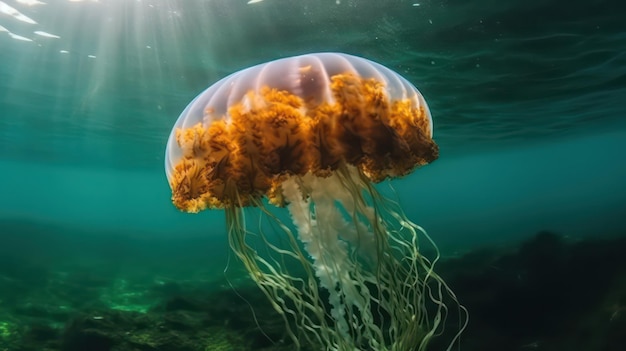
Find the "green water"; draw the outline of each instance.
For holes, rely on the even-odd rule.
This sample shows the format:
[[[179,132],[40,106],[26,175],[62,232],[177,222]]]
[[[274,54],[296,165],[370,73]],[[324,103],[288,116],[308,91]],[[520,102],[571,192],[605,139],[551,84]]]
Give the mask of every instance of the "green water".
[[[484,247],[510,248],[546,229],[568,242],[554,246],[569,254],[553,255],[554,276],[563,276],[570,258],[603,262],[602,257],[620,258],[602,245],[592,245],[586,258],[575,244],[581,240],[623,237],[626,208],[626,124],[626,52],[625,5],[619,1],[529,1],[267,0],[248,5],[246,0],[50,1],[29,6],[28,1],[4,0],[0,2],[0,293],[0,350],[81,350],[80,342],[67,336],[73,324],[83,331],[96,316],[131,329],[135,339],[124,338],[111,324],[93,326],[118,337],[101,341],[102,350],[201,350],[213,344],[234,350],[289,349],[268,316],[269,340],[255,329],[249,306],[233,293],[232,284],[248,299],[257,295],[261,315],[272,313],[229,251],[223,213],[217,210],[191,215],[180,213],[170,204],[170,191],[163,170],[165,143],[177,116],[197,94],[224,76],[246,67],[287,56],[322,51],[338,51],[366,57],[397,71],[418,87],[430,105],[434,123],[434,138],[442,149],[439,161],[393,183],[407,216],[427,229],[447,257],[458,257]],[[552,324],[572,328],[530,328],[528,332],[516,332],[517,324],[503,332],[505,318],[476,303],[478,283],[463,285],[467,277],[455,268],[445,268],[460,288],[459,299],[475,305],[476,324],[468,332],[465,350],[565,349],[577,344],[568,332],[579,333],[582,325],[555,319]],[[582,299],[594,302],[570,320],[591,320],[608,335],[590,332],[580,350],[617,350],[619,330],[623,330],[624,276],[618,265],[598,268],[606,279]],[[534,272],[526,256],[512,256],[509,261],[465,261],[468,276],[482,280],[492,293],[516,291],[526,272]],[[153,330],[164,330],[171,339],[154,341]],[[492,266],[507,273],[485,279]],[[175,307],[181,296],[193,307]],[[491,349],[479,340],[491,337],[494,341]],[[551,293],[536,299],[559,300]],[[122,313],[141,313],[143,319]],[[115,339],[117,349],[105,345]]]

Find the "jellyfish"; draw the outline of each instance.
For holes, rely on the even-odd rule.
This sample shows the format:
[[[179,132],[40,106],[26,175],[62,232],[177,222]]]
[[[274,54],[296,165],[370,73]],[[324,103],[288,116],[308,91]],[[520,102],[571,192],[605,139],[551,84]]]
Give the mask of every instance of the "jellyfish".
[[[338,53],[316,53],[280,59],[242,70],[222,79],[202,92],[187,106],[174,125],[166,147],[165,170],[172,192],[172,202],[181,211],[195,213],[207,209],[219,209],[225,212],[229,244],[252,278],[285,322],[287,334],[298,349],[306,345],[315,349],[347,351],[364,350],[426,350],[434,337],[443,333],[448,316],[454,311],[458,312],[456,327],[447,345],[448,350],[455,346],[467,322],[467,312],[446,283],[433,269],[440,253],[428,258],[421,251],[422,242],[436,247],[424,229],[407,218],[397,200],[381,191],[378,184],[406,175],[438,158],[439,150],[433,139],[433,123],[429,109],[421,93],[406,79],[384,66],[361,57]]]

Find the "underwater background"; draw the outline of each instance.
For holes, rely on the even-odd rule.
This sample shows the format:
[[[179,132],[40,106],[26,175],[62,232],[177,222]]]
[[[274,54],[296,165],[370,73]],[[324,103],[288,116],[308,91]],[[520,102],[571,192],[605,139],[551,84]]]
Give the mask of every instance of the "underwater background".
[[[179,212],[170,202],[171,194],[163,168],[166,139],[179,114],[197,94],[226,75],[247,67],[283,57],[321,51],[338,51],[365,57],[399,72],[420,90],[430,107],[441,158],[407,176],[391,182],[408,217],[425,228],[442,251],[441,272],[470,313],[470,323],[461,341],[461,350],[622,350],[626,340],[626,245],[626,3],[622,1],[540,0],[511,1],[289,0],[109,0],[1,0],[0,11],[0,350],[292,350],[281,334],[282,323],[229,251],[223,211],[207,211],[194,215]]]

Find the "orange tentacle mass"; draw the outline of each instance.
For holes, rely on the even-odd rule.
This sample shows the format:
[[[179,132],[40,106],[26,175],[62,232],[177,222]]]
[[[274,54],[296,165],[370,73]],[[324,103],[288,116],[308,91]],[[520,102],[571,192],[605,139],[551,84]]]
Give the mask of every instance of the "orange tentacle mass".
[[[415,108],[409,99],[390,101],[382,84],[374,79],[363,79],[351,74],[332,76],[330,85],[334,101],[314,104],[288,92],[265,87],[258,92],[248,91],[244,100],[231,106],[228,111],[229,118],[222,118],[205,127],[200,123],[190,128],[176,130],[176,142],[182,150],[183,157],[174,168],[171,184],[173,191],[172,200],[179,209],[189,212],[197,212],[207,208],[251,205],[254,200],[266,196],[274,205],[284,206],[280,192],[281,181],[288,176],[303,175],[309,172],[321,177],[329,175],[343,163],[356,166],[373,182],[380,182],[386,178],[406,175],[416,167],[432,162],[438,157],[438,147],[430,135],[429,119],[423,107]]]

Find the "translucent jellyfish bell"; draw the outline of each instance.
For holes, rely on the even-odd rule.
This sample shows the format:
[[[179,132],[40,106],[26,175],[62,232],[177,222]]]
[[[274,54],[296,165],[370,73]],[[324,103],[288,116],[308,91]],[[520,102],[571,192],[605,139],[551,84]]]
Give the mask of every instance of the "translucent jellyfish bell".
[[[408,220],[398,205],[379,194],[373,184],[387,179],[406,175],[416,168],[434,161],[438,156],[438,148],[434,140],[431,114],[422,95],[410,82],[388,68],[363,58],[339,53],[318,53],[281,59],[242,70],[219,81],[197,96],[178,118],[167,143],[165,166],[174,205],[183,211],[196,212],[209,208],[225,209],[231,247],[245,265],[253,279],[271,300],[277,311],[285,318],[288,334],[299,348],[302,339],[326,350],[423,350],[434,334],[441,331],[448,309],[444,304],[443,294],[456,301],[454,295],[433,270],[433,263],[420,254],[417,236],[428,237],[422,229]],[[255,208],[276,226],[287,247],[272,241],[260,227],[257,234],[270,253],[264,257],[251,247],[250,228],[243,214],[244,208]],[[287,209],[294,223],[283,223],[270,211],[273,206]],[[304,276],[294,276],[288,265],[301,265]],[[329,293],[327,302],[319,295],[320,287]]]
[[[391,70],[375,62],[359,57],[337,53],[319,53],[280,59],[252,67],[235,73],[217,82],[204,91],[193,100],[179,117],[168,140],[165,167],[168,178],[171,182],[172,169],[182,157],[181,147],[176,143],[176,130],[192,128],[198,123],[202,123],[205,128],[215,121],[222,120],[230,121],[229,109],[239,103],[250,109],[252,103],[247,96],[251,93],[258,96],[263,88],[270,88],[287,92],[302,99],[305,104],[302,111],[305,116],[307,111],[324,103],[334,104],[335,100],[331,90],[332,78],[341,75],[352,75],[364,80],[372,79],[382,84],[385,97],[390,101],[410,101],[411,107],[424,112],[424,132],[432,139],[433,125],[429,109],[422,95],[410,82]]]

